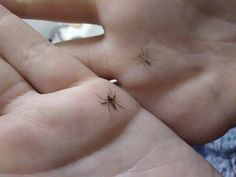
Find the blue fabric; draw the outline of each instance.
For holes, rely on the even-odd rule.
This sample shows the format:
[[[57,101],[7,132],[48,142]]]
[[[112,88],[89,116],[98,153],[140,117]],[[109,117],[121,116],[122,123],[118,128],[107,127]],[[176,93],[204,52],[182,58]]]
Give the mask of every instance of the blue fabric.
[[[236,128],[235,128],[233,129],[232,129],[228,132],[221,138],[217,140],[203,146],[198,146],[194,148],[205,157],[224,177],[236,177]]]

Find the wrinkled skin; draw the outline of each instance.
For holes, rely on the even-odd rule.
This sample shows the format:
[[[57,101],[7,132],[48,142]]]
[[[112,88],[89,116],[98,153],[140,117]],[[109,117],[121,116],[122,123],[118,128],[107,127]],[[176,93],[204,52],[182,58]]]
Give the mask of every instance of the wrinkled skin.
[[[143,108],[131,97],[124,91],[107,81],[99,77],[73,57],[65,53],[47,41],[2,6],[0,6],[0,98],[0,158],[0,177],[145,177],[149,176],[176,177],[186,176],[191,177],[220,177],[215,170],[182,140],[156,117]],[[122,105],[113,110],[110,105],[102,104],[107,98],[109,90],[118,104]],[[109,115],[109,107],[111,112]]]
[[[71,55],[78,59],[100,76],[104,78],[114,78],[118,80],[122,88],[135,98],[143,107],[151,112],[169,126],[180,136],[187,141],[193,143],[203,143],[218,137],[235,125],[235,75],[235,53],[236,17],[235,13],[236,2],[232,1],[180,0],[98,0],[83,1],[47,0],[14,1],[0,0],[5,5],[20,16],[25,17],[64,21],[97,23],[103,26],[105,30],[105,36],[82,40],[71,41],[58,45]]]

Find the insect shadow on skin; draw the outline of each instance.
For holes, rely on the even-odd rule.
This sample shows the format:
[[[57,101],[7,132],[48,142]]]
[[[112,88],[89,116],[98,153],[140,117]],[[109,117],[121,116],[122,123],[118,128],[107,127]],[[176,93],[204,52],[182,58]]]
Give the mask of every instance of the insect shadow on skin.
[[[150,70],[150,69],[153,65],[153,63],[154,63],[156,59],[151,57],[150,54],[149,50],[147,49],[142,49],[141,52],[134,60],[138,62],[137,64],[139,65],[143,65],[145,68],[145,72],[146,72],[151,75],[155,77],[155,76]]]
[[[111,88],[110,88],[108,92],[107,91],[107,95],[106,98],[102,98],[100,95],[96,94],[102,101],[101,104],[103,105],[107,105],[109,113],[110,118],[112,121],[112,108],[115,111],[117,111],[119,106],[121,108],[125,110],[126,110],[119,102],[118,104],[117,97],[117,96],[115,92],[113,92]]]

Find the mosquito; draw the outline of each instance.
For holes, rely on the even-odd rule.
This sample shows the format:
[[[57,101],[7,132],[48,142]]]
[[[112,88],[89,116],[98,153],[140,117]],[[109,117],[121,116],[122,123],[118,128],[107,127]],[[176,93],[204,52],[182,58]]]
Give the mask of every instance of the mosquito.
[[[150,71],[150,67],[154,66],[153,65],[153,63],[155,60],[154,58],[150,57],[150,54],[148,49],[142,49],[142,53],[138,55],[135,59],[137,62],[138,60],[138,65],[141,64],[145,67],[145,72],[153,76],[154,77],[156,76]]]
[[[138,55],[138,56],[134,59],[140,63],[138,64],[142,64],[146,67],[151,67],[152,66],[152,62],[150,62],[154,60],[154,59],[150,57],[148,49],[143,49],[141,54]]]
[[[118,108],[119,107],[123,109],[125,109],[124,107],[117,102],[117,97],[115,93],[113,93],[111,89],[110,89],[108,93],[107,92],[107,97],[105,98],[103,98],[97,94],[98,97],[102,100],[101,104],[103,105],[107,105],[108,106],[109,116],[110,114],[110,119],[112,119],[112,115],[111,111],[112,107],[116,112]]]

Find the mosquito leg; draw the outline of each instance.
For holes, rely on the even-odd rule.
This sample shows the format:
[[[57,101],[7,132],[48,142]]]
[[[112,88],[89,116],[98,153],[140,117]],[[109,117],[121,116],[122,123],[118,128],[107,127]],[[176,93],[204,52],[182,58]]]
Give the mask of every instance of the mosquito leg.
[[[112,122],[112,116],[110,106],[109,102],[108,105],[109,115]]]
[[[110,105],[116,110],[117,110],[116,104],[114,99],[111,103],[110,101]]]
[[[127,110],[126,109],[125,107],[124,107],[116,101],[114,101],[114,103],[123,109]]]
[[[96,93],[97,97],[98,97],[104,101],[107,101],[107,99],[102,98],[102,97],[97,94]]]

